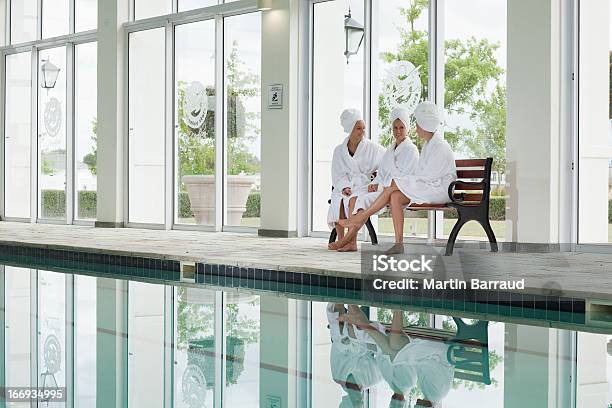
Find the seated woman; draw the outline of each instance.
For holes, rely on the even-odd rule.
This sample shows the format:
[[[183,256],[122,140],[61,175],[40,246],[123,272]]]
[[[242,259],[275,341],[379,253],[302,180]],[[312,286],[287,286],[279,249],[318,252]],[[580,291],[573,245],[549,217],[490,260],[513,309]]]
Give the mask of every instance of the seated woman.
[[[359,228],[366,222],[369,217],[389,205],[391,206],[393,220],[396,231],[396,243],[389,253],[403,253],[403,209],[410,204],[436,203],[442,204],[450,201],[448,194],[448,185],[457,179],[454,155],[449,145],[444,139],[440,130],[442,121],[440,113],[436,105],[430,102],[421,102],[415,110],[416,126],[416,133],[421,139],[425,140],[417,166],[414,174],[402,176],[393,179],[391,183],[367,210],[360,211],[349,219],[338,221],[341,226],[350,228],[349,234],[344,237],[338,245],[346,244],[356,237]]]
[[[365,136],[365,123],[360,112],[355,109],[347,109],[342,112],[340,120],[345,132],[349,134],[341,144],[335,148],[332,160],[332,181],[333,189],[327,219],[330,228],[336,228],[338,235],[338,240],[343,242],[341,246],[336,242],[328,245],[330,249],[345,251],[357,251],[356,234],[348,240],[342,241],[344,235],[344,227],[338,226],[338,220],[346,218],[352,214],[356,201],[359,196],[367,193],[371,175],[377,170],[380,159],[384,153],[384,149],[378,144],[369,140]]]
[[[421,339],[415,339],[406,335],[403,330],[403,311],[399,310],[394,311],[389,335],[382,334],[379,328],[380,323],[372,323],[358,307],[349,306],[348,313],[340,316],[340,320],[363,330],[371,336],[377,343],[376,363],[383,377],[394,392],[389,406],[400,407],[405,406],[405,397],[413,387],[418,385],[423,395],[423,399],[419,399],[414,407],[439,407],[443,398],[447,395],[451,388],[454,377],[454,366],[448,362],[447,353],[449,346],[443,342]]]
[[[419,153],[417,148],[414,144],[407,136],[408,126],[410,122],[410,115],[409,111],[403,108],[394,108],[391,113],[390,117],[393,128],[393,135],[395,139],[393,143],[384,154],[379,165],[376,177],[368,187],[368,193],[358,197],[353,211],[353,215],[358,213],[359,211],[368,209],[382,193],[384,189],[389,187],[394,179],[414,174],[416,170],[419,158]],[[401,216],[401,225],[395,225],[396,216],[393,218],[396,235],[396,242],[401,239],[403,228],[403,216]],[[403,212],[402,207],[398,211]]]

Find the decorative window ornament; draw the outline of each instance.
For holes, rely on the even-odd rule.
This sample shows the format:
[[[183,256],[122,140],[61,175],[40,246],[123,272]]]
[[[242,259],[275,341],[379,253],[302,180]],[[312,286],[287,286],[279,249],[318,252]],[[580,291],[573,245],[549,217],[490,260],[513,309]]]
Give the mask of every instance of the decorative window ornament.
[[[206,115],[207,114],[209,98],[206,94],[206,90],[202,83],[194,81],[189,84],[185,90],[185,103],[184,107],[183,118],[188,127],[192,129],[197,130],[201,128],[205,121]]]
[[[186,368],[182,376],[181,388],[183,401],[188,408],[195,408],[203,406],[203,402],[206,396],[206,389],[207,383],[201,368],[197,365],[193,364],[189,364]]]
[[[422,85],[419,71],[421,67],[415,67],[410,61],[395,61],[387,68],[385,77],[383,81],[383,93],[386,104],[390,111],[396,107],[401,107],[406,109],[412,114],[421,100],[422,94]]]
[[[61,102],[57,98],[53,97],[48,100],[45,106],[44,113],[44,121],[45,129],[47,133],[50,137],[54,137],[58,135],[61,128],[62,122],[62,113]]]

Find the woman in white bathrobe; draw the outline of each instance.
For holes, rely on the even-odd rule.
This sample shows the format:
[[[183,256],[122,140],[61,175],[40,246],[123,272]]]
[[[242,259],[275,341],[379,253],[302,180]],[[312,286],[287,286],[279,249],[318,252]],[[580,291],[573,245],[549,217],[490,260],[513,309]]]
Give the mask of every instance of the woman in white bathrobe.
[[[447,356],[448,346],[441,341],[435,341],[411,338],[403,332],[403,313],[400,309],[394,311],[389,335],[380,334],[377,328],[378,323],[369,322],[367,318],[360,309],[350,308],[348,313],[341,317],[342,321],[363,329],[377,342],[376,363],[381,374],[394,393],[390,402],[390,406],[397,407],[405,406],[405,400],[404,396],[409,394],[411,389],[418,384],[425,399],[417,401],[417,406],[424,406],[439,407],[443,398],[447,395],[451,388],[454,376],[454,366],[448,362]]]
[[[395,178],[391,183],[367,210],[361,211],[349,219],[338,221],[341,226],[350,228],[353,233],[364,224],[369,217],[389,205],[391,206],[394,223],[404,217],[403,208],[411,204],[431,203],[442,204],[449,202],[448,187],[457,177],[454,155],[449,145],[444,139],[440,130],[442,122],[440,113],[436,105],[430,102],[421,102],[415,110],[416,126],[416,134],[425,141],[414,174]],[[399,253],[403,251],[403,232],[396,231],[396,244],[388,253]],[[345,242],[352,239],[351,232],[343,238]]]
[[[345,109],[342,114],[340,119],[345,132],[349,134],[341,144],[335,148],[332,160],[332,183],[333,189],[327,219],[330,228],[336,228],[339,242],[344,236],[344,228],[337,224],[339,220],[350,217],[357,199],[359,196],[367,193],[372,174],[376,171],[381,158],[385,150],[378,144],[369,140],[365,136],[365,123],[360,112],[355,109]],[[330,249],[345,251],[357,251],[356,234],[353,238],[339,246],[335,242],[329,245]]]
[[[343,397],[340,406],[342,408],[348,407],[352,408],[363,407],[363,393],[369,388],[380,382],[382,378],[377,366],[375,358],[376,345],[374,340],[364,330],[342,321],[340,317],[348,312],[344,305],[329,303],[326,309],[332,345],[330,355],[330,363],[333,380],[341,386],[346,393]],[[384,333],[384,327],[379,324],[372,324],[372,330]],[[358,307],[352,305],[348,308]]]
[[[376,178],[372,182],[368,189],[368,193],[359,196],[352,214],[356,214],[361,210],[369,209],[386,188],[390,187],[392,181],[401,178],[414,174],[417,168],[419,157],[419,153],[417,148],[407,135],[410,118],[409,110],[397,107],[392,110],[390,117],[393,128],[394,143],[387,150],[383,156],[379,165]],[[404,216],[399,217],[394,217],[393,220],[396,233],[396,242],[401,239],[397,234],[403,235],[403,230]],[[402,208],[398,209],[403,212]]]

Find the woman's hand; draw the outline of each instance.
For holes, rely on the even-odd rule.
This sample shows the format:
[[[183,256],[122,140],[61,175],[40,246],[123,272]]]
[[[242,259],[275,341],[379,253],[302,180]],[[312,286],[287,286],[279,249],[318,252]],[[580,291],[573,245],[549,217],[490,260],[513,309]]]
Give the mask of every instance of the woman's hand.
[[[352,195],[352,191],[350,187],[346,187],[342,190],[342,194],[346,196],[347,196],[347,197]]]
[[[368,185],[368,192],[376,192],[378,189],[378,184],[372,184]]]

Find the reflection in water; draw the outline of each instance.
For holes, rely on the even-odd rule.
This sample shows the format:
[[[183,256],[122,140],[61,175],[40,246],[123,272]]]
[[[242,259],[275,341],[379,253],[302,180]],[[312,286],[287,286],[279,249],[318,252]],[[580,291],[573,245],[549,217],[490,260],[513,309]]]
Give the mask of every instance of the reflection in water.
[[[429,314],[421,310],[406,311],[292,299],[269,293],[257,293],[201,287],[178,287],[0,266],[0,278],[4,284],[4,324],[2,328],[4,373],[0,386],[23,387],[68,387],[69,400],[38,406],[107,407],[108,395],[124,395],[127,407],[290,407],[403,408],[426,407],[462,408],[468,406],[539,408],[544,406],[571,407],[571,393],[576,393],[576,407],[608,406],[612,367],[608,353],[610,336],[509,323],[495,323]],[[576,381],[563,383],[573,364],[577,364]],[[27,402],[9,402],[8,407],[32,406]]]

